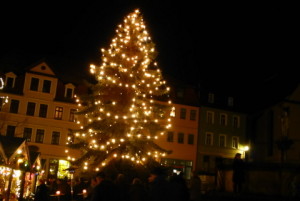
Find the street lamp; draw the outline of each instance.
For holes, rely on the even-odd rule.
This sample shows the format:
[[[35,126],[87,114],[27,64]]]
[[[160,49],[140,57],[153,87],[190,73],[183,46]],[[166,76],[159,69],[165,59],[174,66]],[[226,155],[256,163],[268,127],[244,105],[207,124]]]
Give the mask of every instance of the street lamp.
[[[248,154],[247,153],[250,149],[250,147],[246,145],[247,146],[244,146],[242,150],[243,150],[244,157],[246,162],[248,161]]]

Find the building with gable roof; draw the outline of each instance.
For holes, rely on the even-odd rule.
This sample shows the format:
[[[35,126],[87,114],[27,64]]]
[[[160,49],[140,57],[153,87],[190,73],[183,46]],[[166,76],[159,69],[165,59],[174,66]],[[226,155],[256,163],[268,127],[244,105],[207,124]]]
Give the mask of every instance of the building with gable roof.
[[[41,153],[40,156],[45,166],[41,167],[44,171],[43,177],[54,177],[54,178],[67,176],[68,172],[62,171],[70,166],[67,161],[66,145],[69,129],[77,129],[75,112],[77,111],[77,105],[75,102],[76,87],[74,83],[68,82],[64,82],[56,73],[49,61],[42,60],[25,69],[25,71],[17,72],[10,72],[12,71],[3,72],[4,76],[3,78],[5,85],[4,89],[0,92],[0,96],[8,96],[9,100],[7,104],[3,105],[0,109],[0,134],[6,136],[26,138],[29,146],[36,148],[36,151]],[[76,150],[72,155],[77,155]]]

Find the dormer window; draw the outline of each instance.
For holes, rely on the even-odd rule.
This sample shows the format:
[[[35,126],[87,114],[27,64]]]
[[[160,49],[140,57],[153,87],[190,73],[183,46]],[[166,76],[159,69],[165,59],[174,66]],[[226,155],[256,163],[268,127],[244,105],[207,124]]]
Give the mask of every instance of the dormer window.
[[[211,93],[211,91],[208,95],[208,103],[214,103],[215,101],[215,97],[214,93]]]
[[[66,91],[66,97],[68,98],[72,98],[73,96],[73,89],[69,88],[67,88]]]
[[[16,76],[14,73],[10,72],[8,73],[6,73],[5,86],[7,88],[14,88],[15,84],[15,80]]]
[[[14,88],[14,78],[10,77],[8,77],[6,78],[6,82],[5,86],[8,88]]]
[[[228,106],[232,107],[234,103],[234,98],[232,97],[228,97]]]
[[[75,88],[73,84],[69,83],[70,84],[66,84],[65,89],[65,97],[68,98],[73,98],[74,96],[74,88]]]

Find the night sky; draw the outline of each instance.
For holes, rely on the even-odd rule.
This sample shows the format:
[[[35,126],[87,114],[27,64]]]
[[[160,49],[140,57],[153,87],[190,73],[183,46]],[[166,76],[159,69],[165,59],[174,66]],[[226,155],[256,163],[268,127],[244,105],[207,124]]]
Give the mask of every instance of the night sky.
[[[27,58],[36,58],[49,55],[60,57],[73,61],[78,71],[87,71],[90,63],[100,64],[100,48],[106,48],[109,44],[114,35],[117,25],[121,23],[124,17],[138,7],[144,17],[148,29],[158,52],[158,62],[163,73],[193,84],[202,83],[207,85],[234,92],[258,88],[267,81],[279,75],[286,76],[286,72],[298,65],[292,61],[296,54],[293,47],[298,49],[295,40],[297,28],[295,6],[290,3],[277,1],[265,3],[258,1],[240,2],[208,1],[191,1],[135,0],[87,1],[77,2],[71,0],[69,5],[47,0],[34,5],[27,2],[9,3],[0,7],[1,36],[0,41],[0,60],[14,54],[23,55]]]

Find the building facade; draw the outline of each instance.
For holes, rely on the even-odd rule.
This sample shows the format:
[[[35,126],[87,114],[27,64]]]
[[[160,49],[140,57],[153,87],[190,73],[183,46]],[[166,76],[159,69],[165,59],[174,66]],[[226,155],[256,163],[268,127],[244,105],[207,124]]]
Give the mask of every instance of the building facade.
[[[43,166],[45,177],[64,177],[69,173],[63,170],[69,167],[69,163],[66,159],[66,155],[65,150],[69,129],[77,129],[76,118],[75,113],[77,109],[77,105],[74,97],[76,88],[74,84],[70,83],[63,83],[57,76],[47,62],[42,61],[30,67],[25,72],[18,75],[13,72],[8,72],[4,73],[4,78],[5,88],[0,92],[0,96],[9,97],[8,103],[4,105],[0,104],[0,131],[1,135],[26,138],[29,146],[36,151],[40,152],[44,166]]]
[[[157,144],[164,148],[164,149],[172,151],[170,154],[161,159],[161,164],[172,167],[174,173],[183,172],[186,178],[189,179],[193,170],[195,170],[196,160],[198,133],[198,127],[199,109],[198,107],[178,104],[174,104],[175,111],[175,115],[172,119],[172,127],[168,133],[157,140]]]
[[[254,162],[286,163],[293,164],[299,164],[300,158],[300,136],[299,132],[300,128],[300,87],[298,84],[289,94],[284,96],[281,100],[262,110],[251,115],[251,123],[252,133],[251,138],[254,148],[251,152],[252,157]]]

